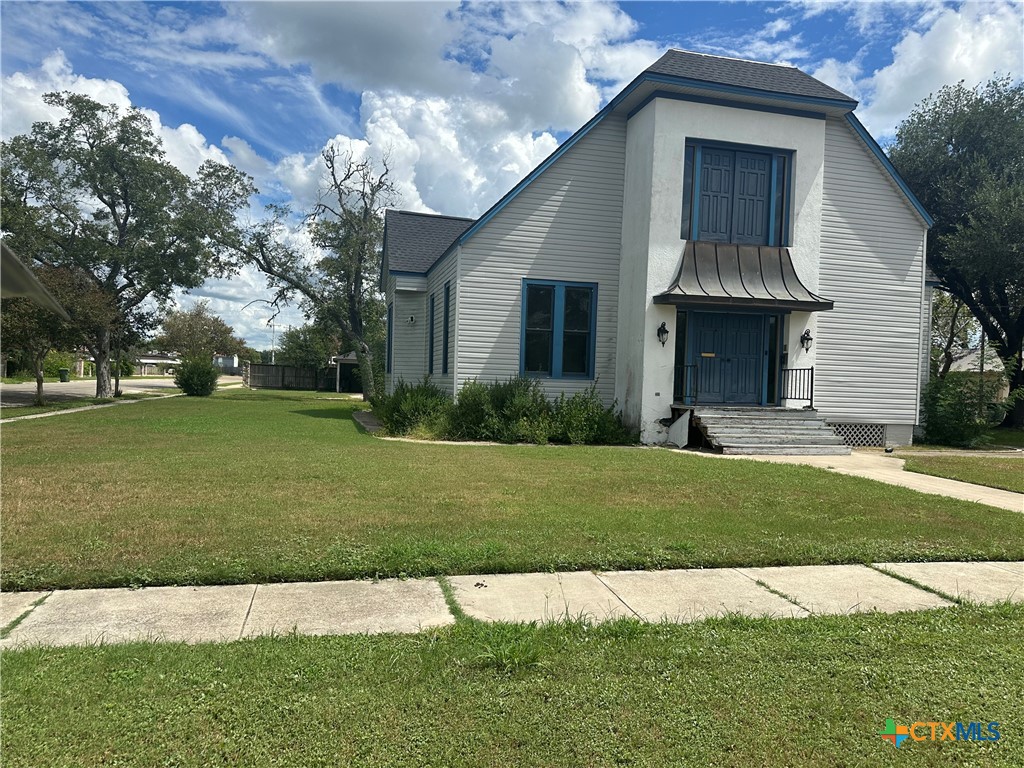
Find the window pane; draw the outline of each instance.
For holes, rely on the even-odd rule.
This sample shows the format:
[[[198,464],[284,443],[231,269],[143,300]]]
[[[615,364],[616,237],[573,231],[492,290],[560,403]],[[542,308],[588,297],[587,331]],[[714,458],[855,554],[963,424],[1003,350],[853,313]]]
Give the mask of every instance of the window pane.
[[[590,333],[570,332],[566,331],[563,336],[562,373],[568,375],[589,375],[589,343]]]
[[[534,329],[551,330],[553,318],[554,287],[550,286],[538,285],[527,285],[527,292],[526,325],[528,329]]]
[[[524,367],[526,372],[535,373],[552,373],[551,361],[552,357],[552,333],[548,331],[534,331],[528,330],[525,335]]]
[[[588,288],[567,288],[565,290],[565,305],[564,330],[569,331],[589,331],[591,326],[591,313],[592,289]]]

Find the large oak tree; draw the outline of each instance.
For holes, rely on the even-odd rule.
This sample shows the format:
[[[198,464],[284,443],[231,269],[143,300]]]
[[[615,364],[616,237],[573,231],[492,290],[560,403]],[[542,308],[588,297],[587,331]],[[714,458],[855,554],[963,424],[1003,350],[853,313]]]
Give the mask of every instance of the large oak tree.
[[[37,265],[73,268],[88,276],[93,286],[109,298],[119,319],[129,318],[144,302],[167,303],[176,289],[196,288],[208,277],[227,273],[232,268],[231,251],[223,245],[235,228],[235,214],[255,191],[249,178],[231,167],[206,161],[193,179],[169,163],[148,118],[139,109],[122,110],[73,93],[50,93],[44,101],[67,112],[60,121],[35,123],[30,134],[18,136],[2,144],[2,227],[12,246]],[[111,396],[110,364],[112,335],[117,323],[97,323],[72,314],[72,320],[79,324],[97,369],[96,395]]]
[[[928,264],[940,279],[943,289],[967,306],[1002,359],[1013,389],[1024,387],[1021,353],[1024,342],[1024,83],[1000,77],[971,90],[962,83],[945,87],[920,103],[897,129],[896,140],[889,150],[890,159],[936,221],[928,243]],[[1024,425],[1024,400],[1019,400],[1009,417],[1017,426]]]

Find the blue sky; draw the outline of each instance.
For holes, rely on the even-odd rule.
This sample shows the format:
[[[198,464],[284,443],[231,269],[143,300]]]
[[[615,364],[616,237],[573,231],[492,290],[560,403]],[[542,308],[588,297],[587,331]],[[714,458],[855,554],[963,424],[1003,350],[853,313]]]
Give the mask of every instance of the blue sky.
[[[331,141],[359,155],[390,155],[404,208],[472,216],[484,211],[668,47],[794,65],[860,100],[859,117],[883,144],[915,103],[943,85],[963,79],[971,86],[998,73],[1024,76],[1024,5],[1017,2],[847,2],[843,0],[808,0],[804,2],[514,3],[41,3],[4,1],[0,5],[3,137],[26,132],[34,120],[59,118],[40,98],[50,90],[74,90],[106,102],[147,109],[163,140],[170,160],[190,174],[207,158],[231,162],[254,176],[265,201],[291,202],[300,210],[316,199],[319,151]],[[246,303],[267,295],[260,276],[245,271],[233,279],[212,282],[180,300],[184,306],[201,296],[254,347],[270,346],[269,312],[259,304],[243,310]],[[281,315],[278,324],[302,324],[301,314],[294,307]]]

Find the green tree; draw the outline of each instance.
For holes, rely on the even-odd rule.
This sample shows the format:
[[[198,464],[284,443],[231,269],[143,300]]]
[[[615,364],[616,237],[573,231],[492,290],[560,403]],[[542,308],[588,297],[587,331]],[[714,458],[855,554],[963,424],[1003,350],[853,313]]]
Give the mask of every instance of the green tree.
[[[942,378],[948,373],[954,361],[968,352],[972,344],[972,340],[977,339],[980,332],[979,324],[961,300],[939,289],[935,293],[932,304],[932,338],[931,347],[932,369],[937,377]]]
[[[67,351],[77,347],[84,341],[79,325],[65,320],[25,298],[9,298],[3,300],[0,315],[0,329],[5,355],[19,350],[30,360],[36,383],[36,404],[44,405],[44,361],[51,350]],[[37,267],[34,271],[39,281],[70,314],[90,324],[111,323],[116,314],[107,297],[82,272],[66,267]]]
[[[252,229],[236,245],[243,257],[267,275],[269,285],[276,291],[273,303],[280,306],[296,295],[301,299],[306,316],[322,324],[339,329],[344,342],[352,348],[359,361],[364,397],[372,400],[379,375],[384,322],[384,305],[375,285],[380,268],[383,231],[383,210],[394,202],[396,194],[387,160],[378,165],[369,160],[357,160],[349,153],[330,147],[322,153],[326,186],[318,203],[305,219],[312,241],[323,255],[311,264],[304,254],[286,244],[281,236],[286,229],[290,213],[286,208],[272,207],[269,219]]]
[[[245,347],[244,340],[234,336],[233,328],[209,310],[209,300],[200,300],[188,310],[170,311],[161,323],[163,332],[153,341],[161,350],[177,352],[184,359],[194,360],[205,359],[210,362],[215,354],[232,355],[237,354]]]
[[[1024,84],[1003,76],[971,90],[962,83],[945,87],[920,103],[897,129],[896,140],[889,150],[890,159],[936,221],[928,242],[928,263],[941,280],[943,288],[969,308],[1004,363],[1013,390],[1024,386],[1024,370],[1021,365],[1024,338]],[[1024,425],[1024,401],[1019,401],[1008,418],[1017,426]]]
[[[296,366],[321,368],[327,364],[329,358],[340,353],[341,346],[339,333],[330,331],[319,324],[312,323],[296,328],[290,328],[281,335],[280,346],[277,357],[279,363]]]
[[[0,146],[3,228],[18,251],[36,264],[80,269],[116,308],[114,318],[124,318],[147,300],[165,304],[177,288],[197,288],[207,277],[229,273],[233,267],[230,251],[223,245],[235,230],[235,214],[255,192],[250,178],[230,167],[206,161],[192,180],[168,162],[148,118],[136,108],[123,112],[79,94],[51,93],[44,97],[47,104],[62,108],[67,115],[56,123],[34,123],[30,134],[15,137]],[[96,396],[111,395],[110,365],[113,321],[97,324],[71,314],[97,364]]]

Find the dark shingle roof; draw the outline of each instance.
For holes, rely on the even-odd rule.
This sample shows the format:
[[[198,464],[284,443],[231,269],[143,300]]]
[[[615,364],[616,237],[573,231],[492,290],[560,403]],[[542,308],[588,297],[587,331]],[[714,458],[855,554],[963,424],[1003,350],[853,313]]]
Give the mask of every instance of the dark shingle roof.
[[[647,73],[666,75],[715,84],[754,89],[771,93],[780,93],[796,96],[843,101],[856,104],[855,100],[794,67],[727,58],[677,50],[668,50],[657,62],[647,69]]]
[[[385,246],[387,262],[389,271],[424,273],[436,262],[461,234],[474,223],[475,219],[393,210],[385,211]]]

